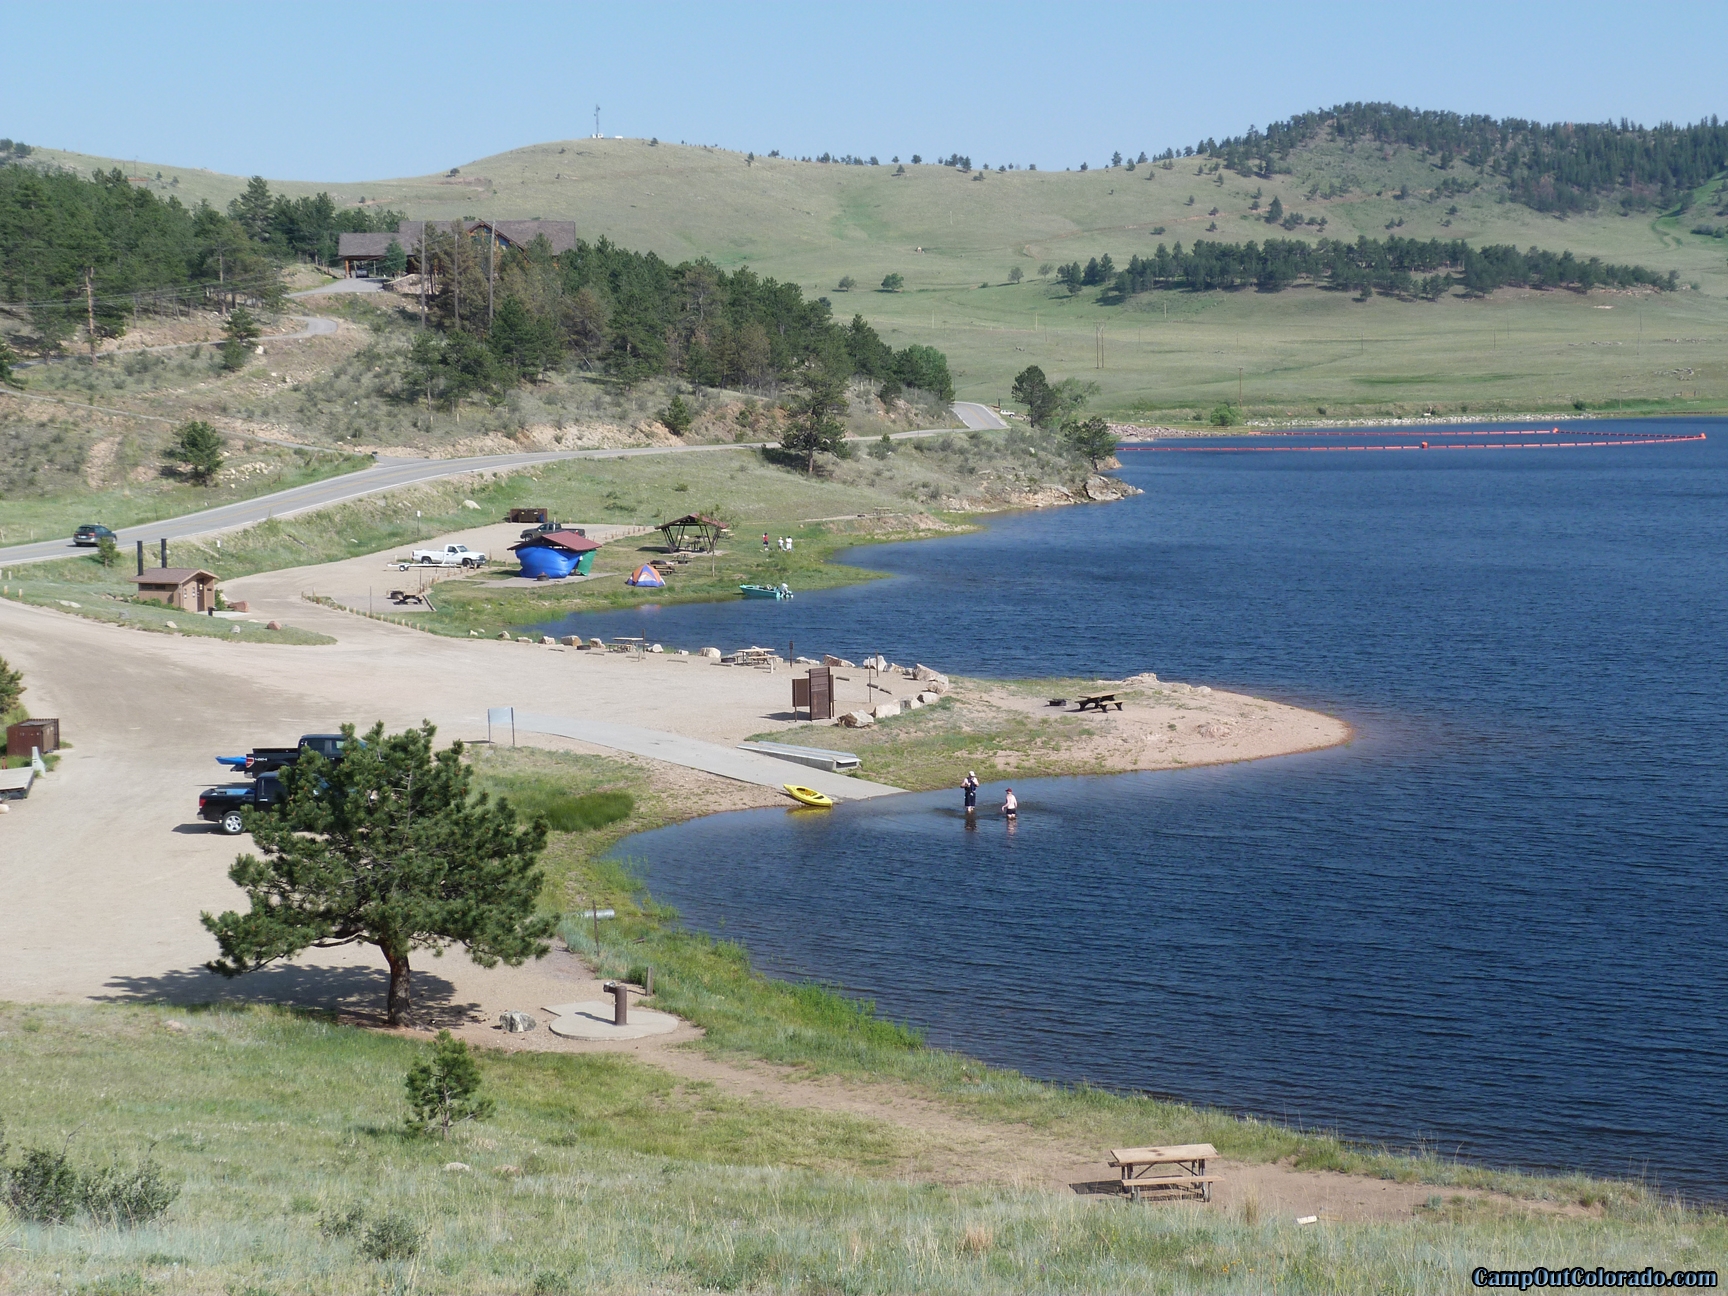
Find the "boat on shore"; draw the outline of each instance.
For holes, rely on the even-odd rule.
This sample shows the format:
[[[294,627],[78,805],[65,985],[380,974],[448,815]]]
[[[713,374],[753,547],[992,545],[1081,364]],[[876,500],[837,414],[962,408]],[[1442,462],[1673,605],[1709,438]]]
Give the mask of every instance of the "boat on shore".
[[[757,598],[781,600],[788,600],[794,597],[788,586],[783,583],[778,586],[769,586],[750,584],[744,584],[739,587],[744,598]]]
[[[782,785],[789,795],[805,805],[822,808],[830,808],[835,804],[834,800],[826,795],[809,787],[787,783]]]

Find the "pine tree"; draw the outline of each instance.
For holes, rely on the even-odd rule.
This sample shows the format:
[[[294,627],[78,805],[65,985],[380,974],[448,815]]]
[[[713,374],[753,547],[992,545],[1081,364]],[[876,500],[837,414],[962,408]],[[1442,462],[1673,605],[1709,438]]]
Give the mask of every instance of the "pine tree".
[[[407,1124],[420,1131],[434,1126],[447,1141],[452,1124],[488,1118],[495,1110],[494,1100],[479,1095],[482,1079],[478,1065],[465,1042],[456,1040],[447,1029],[438,1031],[430,1054],[414,1061],[404,1079],[411,1114]]]
[[[358,943],[376,945],[389,967],[388,1021],[398,1026],[411,1009],[411,952],[460,945],[479,966],[518,963],[545,955],[556,918],[537,909],[544,874],[537,863],[548,832],[543,819],[524,825],[508,801],[474,793],[461,742],[435,753],[431,723],[387,737],[380,721],[358,742],[353,725],[344,725],[343,757],[334,763],[310,752],[281,773],[284,800],[274,813],[245,815],[260,855],[239,855],[228,877],[248,895],[251,911],[201,915],[222,953],[206,966],[224,976],[237,976],[312,948]]]
[[[823,370],[810,370],[804,378],[804,391],[788,400],[784,407],[788,416],[788,427],[781,437],[781,450],[805,456],[807,473],[814,474],[817,453],[839,454],[843,449],[844,428],[836,416],[846,413],[847,403],[842,383]]]
[[[179,427],[164,456],[171,462],[181,464],[187,477],[201,485],[209,485],[224,463],[222,436],[205,421],[193,421]]]

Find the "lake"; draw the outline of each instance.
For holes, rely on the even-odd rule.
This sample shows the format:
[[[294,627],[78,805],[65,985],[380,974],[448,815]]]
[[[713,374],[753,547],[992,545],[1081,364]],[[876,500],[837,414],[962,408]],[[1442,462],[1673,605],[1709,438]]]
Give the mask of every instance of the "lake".
[[[1246,765],[1021,783],[1018,828],[989,817],[968,832],[954,791],[846,805],[823,817],[754,810],[632,837],[619,848],[694,927],[742,940],[766,971],[836,983],[948,1046],[1043,1077],[1154,1091],[1368,1139],[1525,1168],[1640,1175],[1694,1195],[1728,1198],[1728,940],[1722,874],[1728,859],[1728,708],[1723,698],[1728,601],[1728,422],[1701,420],[1659,424],[1709,441],[1600,449],[1378,453],[1124,453],[1121,476],[1146,493],[1122,503],[1002,517],[971,536],[855,550],[849,559],[894,579],[777,603],[744,601],[583,616],[582,634],[646,634],[673,647],[797,642],[800,653],[883,654],[967,675],[1119,677],[1142,670],[1342,714],[1358,731],[1351,746]],[[1316,446],[1457,441],[1457,431],[1395,429],[1276,442]],[[1602,420],[1572,428],[1595,439],[1659,426]]]

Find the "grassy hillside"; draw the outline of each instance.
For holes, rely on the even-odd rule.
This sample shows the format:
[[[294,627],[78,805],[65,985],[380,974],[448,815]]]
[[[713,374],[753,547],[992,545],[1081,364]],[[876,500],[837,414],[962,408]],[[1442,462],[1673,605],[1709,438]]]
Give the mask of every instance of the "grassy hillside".
[[[1504,200],[1493,178],[1456,164],[1447,173],[1410,148],[1318,141],[1291,154],[1292,173],[1261,181],[1211,169],[1199,159],[1079,172],[962,172],[930,165],[869,167],[744,157],[724,150],[631,140],[549,142],[457,165],[457,174],[340,184],[271,182],[290,196],[326,190],[342,201],[386,205],[419,217],[497,216],[575,219],[582,231],[675,260],[706,255],[727,268],[746,264],[834,299],[836,312],[862,311],[895,346],[924,341],[948,351],[962,396],[996,400],[1027,362],[1100,382],[1103,408],[1175,419],[1237,396],[1238,379],[1250,415],[1312,417],[1320,404],[1338,413],[1507,410],[1629,402],[1656,409],[1728,402],[1721,341],[1728,333],[1728,242],[1689,232],[1720,203],[1713,180],[1687,217],[1605,214],[1556,218]],[[1276,196],[1285,209],[1326,220],[1326,237],[1435,237],[1552,248],[1677,271],[1687,288],[1675,294],[1496,293],[1490,300],[1415,304],[1319,291],[1145,294],[1126,307],[1098,305],[1091,290],[1075,298],[1038,275],[1039,266],[1110,253],[1119,265],[1162,242],[1287,236],[1258,217]],[[222,203],[240,191],[242,178],[128,162],[120,166],[158,190]],[[114,162],[42,149],[37,160],[89,169]],[[890,271],[905,276],[904,293],[870,291]],[[841,277],[852,276],[865,290],[836,292]],[[1028,280],[1009,286],[1013,266]]]

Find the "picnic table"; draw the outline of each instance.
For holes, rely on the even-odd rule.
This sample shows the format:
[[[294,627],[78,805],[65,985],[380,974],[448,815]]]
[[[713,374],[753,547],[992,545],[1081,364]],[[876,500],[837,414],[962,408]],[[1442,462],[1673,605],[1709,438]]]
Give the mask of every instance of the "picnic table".
[[[629,636],[615,636],[610,650],[627,653],[634,653],[639,656],[644,656],[646,641],[643,637]]]
[[[1206,1174],[1206,1160],[1218,1156],[1215,1147],[1208,1143],[1113,1149],[1108,1164],[1120,1169],[1122,1190],[1132,1199],[1138,1200],[1143,1192],[1166,1191],[1178,1196],[1197,1195],[1200,1201],[1211,1202],[1212,1184],[1219,1181],[1222,1176]]]
[[[1096,709],[1101,712],[1107,711],[1113,703],[1119,711],[1123,709],[1123,703],[1119,701],[1114,693],[1090,696],[1080,699],[1078,706],[1078,711],[1083,712],[1089,709]]]

